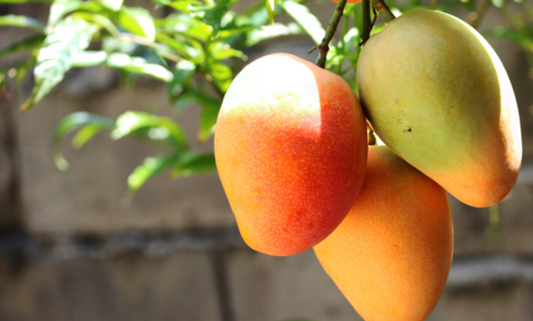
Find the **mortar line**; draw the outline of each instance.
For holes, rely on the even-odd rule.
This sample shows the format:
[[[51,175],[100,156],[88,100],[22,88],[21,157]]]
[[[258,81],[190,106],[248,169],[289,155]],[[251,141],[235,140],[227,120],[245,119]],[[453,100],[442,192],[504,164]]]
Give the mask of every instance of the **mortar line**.
[[[220,311],[220,321],[236,321],[234,310],[230,283],[227,266],[227,261],[226,257],[229,252],[226,250],[213,250],[210,255],[213,270]]]

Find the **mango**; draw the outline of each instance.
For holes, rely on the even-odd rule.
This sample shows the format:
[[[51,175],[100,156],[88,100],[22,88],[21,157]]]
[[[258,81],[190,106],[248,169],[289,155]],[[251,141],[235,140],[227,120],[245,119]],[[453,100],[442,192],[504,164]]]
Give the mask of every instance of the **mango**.
[[[330,236],[314,247],[315,254],[323,267],[344,295],[365,321],[422,321],[432,312],[442,293],[448,276],[453,254],[453,240],[452,219],[446,192],[443,188],[400,158],[385,146],[371,146],[369,149],[367,170],[363,186],[358,197],[346,218]]]
[[[290,54],[272,54],[256,60],[245,67],[236,77],[228,89],[218,116],[215,133],[215,159],[220,179],[244,240],[252,249],[269,255],[282,256],[295,254],[309,249],[321,241],[337,227],[348,213],[362,185],[365,171],[368,146],[364,114],[352,88],[340,77],[311,63]]]
[[[357,83],[362,106],[368,118],[381,140],[402,158],[438,183],[459,200],[471,206],[487,207],[497,203],[505,197],[516,182],[522,159],[522,147],[519,116],[516,101],[509,78],[499,58],[491,47],[478,32],[462,21],[448,14],[435,11],[419,10],[405,13],[388,24],[382,31],[370,38],[362,50],[357,67]]]
[[[347,0],[348,1],[345,3],[349,4],[353,4],[360,3],[363,1],[361,0]],[[338,3],[338,0],[332,0],[333,3]]]

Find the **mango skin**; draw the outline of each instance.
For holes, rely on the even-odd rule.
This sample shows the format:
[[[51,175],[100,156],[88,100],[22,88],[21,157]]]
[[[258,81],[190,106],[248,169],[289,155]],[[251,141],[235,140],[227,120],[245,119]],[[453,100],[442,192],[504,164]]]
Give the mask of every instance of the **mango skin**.
[[[365,112],[376,132],[383,142],[406,161],[433,179],[459,200],[471,206],[487,207],[497,203],[505,197],[516,182],[522,159],[522,146],[518,110],[512,87],[503,65],[490,45],[472,28],[457,18],[441,12],[420,10],[408,12],[389,23],[383,31],[369,39],[362,51],[358,64],[357,81],[361,101]]]
[[[360,3],[363,1],[361,0],[347,0],[346,4],[353,4]],[[333,3],[338,3],[338,0],[332,0]]]
[[[360,193],[349,214],[337,229],[321,243],[314,247],[315,254],[325,270],[348,300],[365,321],[424,321],[435,307],[443,291],[450,269],[453,252],[453,235],[452,218],[446,193],[443,188],[397,156],[385,146],[370,146],[366,177]]]
[[[272,54],[256,60],[244,68],[233,81],[224,98],[217,122],[215,133],[215,159],[220,179],[236,219],[242,237],[251,248],[266,254],[278,256],[292,255],[310,249],[333,231],[345,217],[359,192],[364,177],[368,147],[364,114],[352,88],[340,77],[309,62],[289,54]]]

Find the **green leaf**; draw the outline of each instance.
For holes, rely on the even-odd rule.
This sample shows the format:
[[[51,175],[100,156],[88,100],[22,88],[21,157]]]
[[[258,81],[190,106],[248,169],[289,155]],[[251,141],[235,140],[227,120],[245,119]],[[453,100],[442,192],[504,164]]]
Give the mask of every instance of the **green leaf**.
[[[24,61],[19,64],[15,67],[16,72],[16,76],[15,78],[17,85],[21,85],[20,84],[24,79],[28,72],[32,69],[35,64],[35,58],[31,58],[29,59]]]
[[[57,24],[67,13],[75,10],[81,7],[84,3],[80,0],[54,0],[53,4],[51,5],[48,20],[48,26],[53,26]]]
[[[137,57],[131,57],[126,54],[118,53],[112,53],[108,58],[106,63],[109,67],[122,69],[123,70],[150,76],[161,81],[169,82],[173,79],[173,75],[171,71],[160,65],[149,63],[143,58]]]
[[[179,110],[183,110],[190,106],[200,106],[211,105],[220,108],[223,100],[217,99],[202,91],[197,89],[189,89],[182,94],[173,106]]]
[[[123,0],[98,0],[98,2],[102,4],[105,7],[113,11],[117,11],[121,9],[123,2]]]
[[[161,31],[167,34],[178,34],[186,36],[200,41],[207,42],[211,37],[212,32],[213,28],[206,24],[194,19],[189,16],[185,14],[173,14],[161,19],[156,19],[154,22],[158,31]]]
[[[89,125],[103,129],[113,129],[115,126],[115,120],[111,118],[97,115],[85,112],[77,112],[65,117],[60,123],[57,128],[53,138],[53,149],[54,161],[56,165],[60,170],[64,170],[68,169],[68,163],[64,158],[61,152],[61,141],[64,136],[70,132],[74,131],[82,126]],[[72,144],[80,147],[91,137],[85,137],[85,142],[82,143],[82,138],[77,138],[77,142]]]
[[[115,140],[131,134],[140,129],[149,129],[149,137],[154,140],[170,140],[177,149],[182,150],[187,150],[188,148],[187,138],[182,128],[175,122],[172,119],[143,112],[128,111],[120,116],[117,120],[116,128],[112,131],[111,136]]]
[[[45,25],[41,22],[37,20],[25,16],[13,15],[8,15],[4,16],[0,16],[0,27],[6,26],[23,27],[30,28],[34,30],[39,32],[44,33]]]
[[[249,18],[249,22],[257,27],[263,26],[270,20],[269,15],[266,9],[266,5],[263,2],[259,1],[256,5],[251,7],[246,13],[245,16]],[[280,5],[275,7],[274,16],[284,11]],[[277,4],[280,4],[279,0]]]
[[[173,74],[166,68],[160,65],[148,63],[144,58],[136,57],[132,57],[126,54],[120,53],[115,53],[109,54],[104,51],[83,51],[78,54],[76,58],[72,62],[72,67],[91,67],[103,65],[111,68],[115,68],[127,71],[149,76],[164,82],[169,82],[173,80]]]
[[[293,22],[286,25],[280,23],[276,23],[272,26],[268,25],[262,26],[260,30],[254,30],[248,33],[245,43],[245,46],[248,47],[252,46],[263,41],[281,36],[296,35],[301,34],[304,30],[296,23]]]
[[[104,129],[104,128],[99,125],[93,124],[88,124],[81,128],[72,140],[71,146],[75,149],[79,149],[93,137]]]
[[[118,22],[119,25],[126,30],[134,34],[145,37],[154,42],[155,36],[155,30],[154,21],[152,16],[149,11],[143,8],[137,7],[132,8],[128,7],[122,7],[119,17]]]
[[[360,37],[360,33],[358,29],[353,27],[352,28],[348,30],[344,36],[344,46],[345,46],[344,50],[347,52],[353,48],[357,48],[359,47]]]
[[[160,173],[165,169],[173,165],[176,161],[176,155],[161,155],[159,156],[149,157],[145,159],[143,163],[139,166],[130,174],[128,178],[129,198],[132,198],[137,190],[144,185],[145,182],[150,178]]]
[[[71,14],[71,17],[80,18],[89,22],[95,23],[101,27],[105,28],[113,37],[119,37],[120,33],[118,29],[108,17],[104,15],[95,13],[78,11]],[[108,39],[113,39],[111,38],[106,38],[104,41]]]
[[[178,156],[177,163],[174,167],[172,173],[172,177],[174,178],[192,176],[190,175],[205,173],[210,172],[216,170],[216,165],[215,158],[213,154],[200,154],[196,152],[192,151],[187,152],[183,153]]]
[[[274,25],[274,16],[275,10],[278,4],[279,0],[265,0],[265,6],[268,16],[269,22],[270,20],[271,25]]]
[[[305,5],[300,4],[293,1],[280,2],[280,3],[288,14],[307,32],[317,45],[321,42],[325,35],[325,31],[322,26],[320,22],[309,10]]]
[[[32,3],[52,3],[52,0],[0,0],[0,5],[7,4],[15,4]]]
[[[208,66],[209,69],[208,72],[212,77],[215,82],[222,92],[226,92],[233,79],[233,73],[229,67],[221,63],[213,63]]]
[[[174,102],[177,98],[184,90],[184,86],[192,77],[196,71],[196,65],[189,61],[185,60],[181,60],[181,61],[177,63],[173,72],[173,78],[168,87],[169,91],[169,97],[171,102]]]
[[[221,106],[217,106],[208,104],[203,106],[202,111],[200,115],[199,122],[199,127],[198,140],[203,142],[209,139],[214,133],[218,115]]]
[[[214,34],[216,35],[220,29],[223,16],[228,12],[230,5],[233,1],[231,0],[220,0],[213,5],[199,6],[190,5],[188,8],[191,16],[197,18],[201,21],[213,27],[214,29]]]
[[[204,60],[203,57],[204,55],[201,44],[195,43],[189,39],[184,39],[180,41],[172,37],[162,34],[158,34],[156,38],[158,42],[164,43],[165,44],[177,52],[186,59],[199,63]]]
[[[34,71],[35,79],[35,83],[31,97],[28,100],[21,108],[24,112],[43,98],[63,79],[64,75],[71,67],[71,62],[79,53],[88,47],[93,34],[96,30],[95,26],[84,21],[84,20],[67,17],[65,20],[61,21],[45,39],[43,47],[41,48],[37,57],[37,64]]]
[[[202,3],[200,1],[192,0],[181,0],[176,1],[167,1],[166,5],[167,5],[179,11],[189,14],[190,12],[188,8],[191,5],[197,6],[201,6]]]
[[[19,53],[28,50],[32,50],[40,48],[43,44],[46,37],[45,35],[35,35],[26,38],[18,42],[16,42],[1,50],[0,51],[0,58],[13,54]]]
[[[530,51],[533,47],[533,39],[530,38],[521,34],[515,30],[510,28],[507,28],[500,26],[495,27],[495,28],[482,31],[481,34],[485,37],[497,37],[506,39],[510,41],[518,44],[527,51]]]
[[[102,50],[109,53],[116,52],[125,53],[131,55],[133,55],[135,51],[139,48],[139,46],[131,42],[121,39],[107,37],[103,39],[102,44]]]
[[[107,60],[109,55],[104,51],[82,51],[72,60],[71,65],[73,67],[77,67],[81,68],[86,67],[92,67],[99,66],[105,64]]]
[[[238,58],[242,58],[244,55],[242,51],[233,48],[228,44],[226,44],[218,41],[209,44],[208,49],[209,52],[211,57],[216,60],[219,61],[234,57]]]
[[[214,132],[216,121],[222,102],[221,100],[213,98],[204,92],[190,89],[180,95],[175,105],[176,108],[182,110],[189,106],[194,105],[200,106],[202,109],[199,120],[199,127],[198,140],[204,141],[210,138]]]
[[[461,4],[465,7],[466,7],[469,12],[476,12],[477,10],[476,5],[476,1],[474,0],[463,0],[465,1],[460,1],[460,5]]]

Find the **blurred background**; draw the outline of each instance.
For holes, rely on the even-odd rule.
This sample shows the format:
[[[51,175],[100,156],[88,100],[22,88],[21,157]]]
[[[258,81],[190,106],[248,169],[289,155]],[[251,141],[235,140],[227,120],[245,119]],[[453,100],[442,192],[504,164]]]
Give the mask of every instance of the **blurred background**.
[[[65,138],[63,151],[71,166],[66,172],[59,171],[53,162],[52,139],[57,126],[64,117],[76,111],[87,111],[115,117],[126,111],[151,109],[178,120],[185,129],[192,145],[200,151],[212,151],[212,139],[204,143],[195,142],[200,108],[189,108],[179,114],[168,108],[167,89],[163,83],[141,77],[133,89],[122,88],[116,69],[85,68],[69,70],[64,81],[32,110],[21,114],[18,109],[31,93],[33,82],[29,76],[18,87],[9,81],[0,110],[0,321],[95,320],[273,321],[290,320],[336,321],[361,320],[320,266],[312,251],[289,257],[278,258],[257,253],[248,248],[241,239],[216,172],[172,180],[164,175],[149,179],[131,201],[124,198],[128,175],[148,156],[157,152],[155,148],[129,138],[113,141],[101,133],[79,150],[73,150]],[[455,252],[448,283],[439,304],[428,320],[480,321],[496,320],[533,321],[533,81],[528,60],[531,54],[517,43],[502,38],[488,38],[504,63],[513,84],[520,110],[524,152],[523,168],[516,185],[499,207],[500,215],[491,215],[489,209],[472,208],[450,198],[454,222]],[[245,51],[250,60],[272,52],[291,52],[314,62],[317,53],[307,54],[314,44],[308,36],[289,36],[266,41]],[[521,4],[509,2],[505,10],[498,9],[489,2],[479,30],[512,25],[509,16],[527,13]],[[49,4],[11,4],[0,6],[0,15],[26,15],[46,23],[48,16]],[[25,28],[0,27],[0,50],[32,33]],[[328,1],[310,1],[307,6],[326,26],[336,5]],[[155,16],[168,15],[169,7],[153,10],[149,0],[131,0],[124,3],[151,9]],[[2,70],[14,65],[20,57],[16,55],[0,60]],[[451,13],[468,20],[469,11],[459,6]],[[253,2],[239,1],[232,10],[243,10]]]

